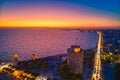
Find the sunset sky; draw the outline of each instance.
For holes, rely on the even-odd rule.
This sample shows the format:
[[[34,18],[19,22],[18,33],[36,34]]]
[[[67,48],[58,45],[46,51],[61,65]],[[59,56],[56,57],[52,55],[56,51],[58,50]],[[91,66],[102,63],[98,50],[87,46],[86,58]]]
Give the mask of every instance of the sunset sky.
[[[82,28],[80,27],[89,28],[95,28],[99,27],[104,28],[110,28],[114,27],[116,28],[120,28],[120,0],[0,0],[0,27],[39,27],[69,27],[67,28],[71,27]]]

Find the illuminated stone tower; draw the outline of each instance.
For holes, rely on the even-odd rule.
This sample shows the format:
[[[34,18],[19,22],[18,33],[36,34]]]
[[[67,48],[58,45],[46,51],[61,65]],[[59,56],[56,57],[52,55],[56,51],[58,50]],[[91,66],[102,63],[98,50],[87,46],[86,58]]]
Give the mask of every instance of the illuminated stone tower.
[[[18,53],[14,53],[13,55],[13,59],[14,61],[18,61]]]
[[[83,55],[84,51],[80,49],[80,46],[74,45],[72,45],[71,48],[68,48],[67,51],[68,56],[67,61],[67,63],[69,67],[71,72],[75,73],[79,74],[77,73],[82,73],[83,67]]]
[[[31,58],[33,59],[31,60],[34,60],[38,58],[37,55],[33,54],[32,54]]]

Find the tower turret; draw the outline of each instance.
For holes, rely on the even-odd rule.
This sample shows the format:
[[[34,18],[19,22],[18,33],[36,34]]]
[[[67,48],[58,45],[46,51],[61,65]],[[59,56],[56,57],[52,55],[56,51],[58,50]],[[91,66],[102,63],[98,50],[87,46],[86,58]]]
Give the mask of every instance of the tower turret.
[[[37,59],[37,55],[36,54],[32,54],[31,59],[32,57],[32,61],[33,60]]]
[[[13,55],[13,59],[14,61],[18,61],[18,56],[19,58],[18,53],[14,53]]]
[[[84,52],[81,48],[80,50],[80,46],[76,45],[72,45],[71,48],[68,48],[67,53],[68,54],[67,63],[71,71],[71,72],[76,73],[82,73],[83,65],[83,54]]]

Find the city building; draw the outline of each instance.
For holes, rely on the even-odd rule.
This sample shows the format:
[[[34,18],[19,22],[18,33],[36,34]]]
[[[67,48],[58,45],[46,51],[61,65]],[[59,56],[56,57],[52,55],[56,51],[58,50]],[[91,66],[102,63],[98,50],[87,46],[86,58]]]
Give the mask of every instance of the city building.
[[[118,30],[102,30],[103,36],[103,51],[109,53],[110,52],[115,54],[119,54],[120,52],[120,38],[119,34],[120,36],[120,31]]]
[[[67,61],[67,63],[69,67],[71,72],[75,73],[79,74],[77,73],[82,73],[83,68],[83,64],[84,52],[81,48],[80,50],[80,46],[74,45],[72,45],[71,48],[68,48],[67,51],[68,56]]]

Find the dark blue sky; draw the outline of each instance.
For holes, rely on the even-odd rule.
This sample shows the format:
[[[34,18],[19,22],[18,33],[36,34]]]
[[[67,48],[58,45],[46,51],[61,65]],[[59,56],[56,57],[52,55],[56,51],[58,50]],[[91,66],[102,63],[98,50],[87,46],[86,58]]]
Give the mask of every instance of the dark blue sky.
[[[22,3],[27,2],[25,3],[29,2],[28,3],[30,2],[35,3],[33,2],[46,3],[51,3],[56,4],[54,3],[61,4],[68,3],[68,4],[80,6],[82,5],[83,6],[89,7],[99,10],[97,11],[101,11],[105,12],[119,16],[120,16],[120,0],[0,0],[0,4],[1,2],[0,6],[1,5],[5,3],[6,2],[16,2],[16,4],[19,4],[17,2],[24,2]]]

